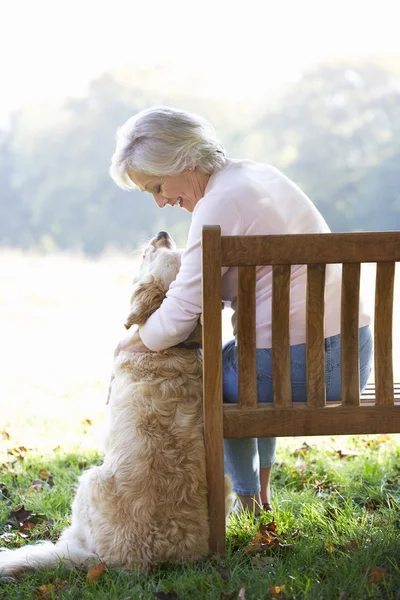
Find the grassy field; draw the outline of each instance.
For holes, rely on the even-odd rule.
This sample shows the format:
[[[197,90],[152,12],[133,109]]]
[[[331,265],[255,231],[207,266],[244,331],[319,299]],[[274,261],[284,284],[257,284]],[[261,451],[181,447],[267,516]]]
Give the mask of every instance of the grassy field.
[[[60,569],[50,573],[41,572],[16,581],[0,581],[0,598],[81,598],[122,600],[127,598],[212,599],[304,598],[329,599],[400,598],[400,541],[399,482],[400,466],[399,435],[327,438],[289,439],[280,440],[277,466],[273,474],[274,514],[263,514],[264,526],[273,521],[277,527],[260,527],[249,515],[240,522],[232,519],[229,528],[229,554],[225,562],[214,559],[192,566],[161,567],[148,576],[106,570],[89,582],[85,573]],[[68,522],[75,483],[81,471],[101,459],[96,450],[102,427],[113,349],[124,331],[123,324],[128,307],[131,278],[136,268],[135,257],[111,256],[94,261],[74,256],[40,256],[4,251],[0,253],[0,361],[0,546],[12,547],[31,541],[56,538]],[[368,269],[362,283],[368,305],[373,305],[373,272]],[[399,311],[396,315],[395,373],[400,380]],[[30,515],[18,526],[11,513],[23,505]],[[229,337],[228,312],[224,321],[225,338]],[[396,298],[400,298],[398,281]]]

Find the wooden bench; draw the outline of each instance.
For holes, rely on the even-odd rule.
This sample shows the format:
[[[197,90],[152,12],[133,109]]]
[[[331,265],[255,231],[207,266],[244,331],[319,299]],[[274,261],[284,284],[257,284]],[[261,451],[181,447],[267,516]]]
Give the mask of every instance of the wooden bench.
[[[225,555],[224,480],[223,438],[389,433],[400,432],[400,385],[393,382],[392,334],[395,264],[400,259],[400,232],[378,232],[249,236],[222,236],[218,226],[208,226],[203,229],[202,253],[203,301],[203,349],[204,423],[211,537],[210,550]],[[292,403],[291,392],[289,334],[290,272],[292,264],[307,264],[307,403]],[[343,264],[341,316],[341,362],[342,402],[326,403],[325,394],[324,337],[324,297],[326,264]],[[255,286],[257,265],[272,265],[273,271],[272,313],[273,390],[273,403],[257,404]],[[223,404],[222,377],[221,270],[223,266],[238,267],[238,336],[239,404]],[[359,364],[358,351],[360,264],[377,263],[375,293],[374,338],[375,384],[369,385],[361,397],[359,391]]]

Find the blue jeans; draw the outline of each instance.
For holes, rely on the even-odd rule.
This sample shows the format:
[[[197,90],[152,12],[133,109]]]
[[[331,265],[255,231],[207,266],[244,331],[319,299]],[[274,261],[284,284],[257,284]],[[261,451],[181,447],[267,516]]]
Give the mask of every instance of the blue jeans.
[[[236,493],[242,495],[254,495],[260,492],[259,469],[265,467],[269,467],[274,464],[276,455],[276,438],[247,438],[239,439],[233,438],[224,440],[225,454],[225,469],[233,481],[233,488]],[[337,401],[341,399],[340,337],[336,335],[325,340],[326,401]],[[223,346],[223,386],[224,402],[233,403],[238,401],[238,368],[237,347],[234,339]],[[307,400],[306,385],[306,344],[301,344],[290,347],[291,362],[292,394],[293,402],[303,402]],[[272,349],[256,349],[258,402],[272,402],[273,397],[272,384]],[[360,383],[361,391],[365,388],[372,369],[373,343],[370,327],[366,326],[359,329]]]

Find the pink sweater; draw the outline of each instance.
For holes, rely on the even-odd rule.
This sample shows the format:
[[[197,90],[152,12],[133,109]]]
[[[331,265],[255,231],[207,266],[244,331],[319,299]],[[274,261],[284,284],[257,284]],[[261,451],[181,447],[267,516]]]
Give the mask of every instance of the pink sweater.
[[[139,330],[143,342],[150,350],[157,351],[173,346],[185,340],[193,330],[202,311],[201,288],[201,238],[203,225],[221,225],[222,235],[288,234],[330,232],[329,227],[310,199],[291,181],[274,167],[245,160],[227,159],[225,166],[210,177],[204,196],[195,206],[186,249],[183,254],[181,268],[176,281],[172,284],[162,305]],[[271,348],[271,311],[272,267],[260,267],[257,271],[256,294],[256,306],[257,348]],[[291,345],[305,343],[306,335],[305,330],[306,266],[294,266],[291,272]],[[328,265],[326,273],[326,292],[325,337],[336,336],[340,331],[341,270],[338,265]],[[237,301],[237,268],[222,268],[223,300],[231,303],[231,307],[235,312]],[[360,303],[360,327],[370,323],[370,318]],[[232,320],[234,333],[236,336],[236,319],[234,311]]]

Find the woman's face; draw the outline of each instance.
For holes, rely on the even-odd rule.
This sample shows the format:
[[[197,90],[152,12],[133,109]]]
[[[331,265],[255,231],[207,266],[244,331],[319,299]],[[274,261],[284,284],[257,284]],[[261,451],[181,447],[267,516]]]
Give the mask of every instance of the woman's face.
[[[146,191],[152,194],[155,201],[160,208],[164,208],[165,205],[181,207],[192,213],[197,203],[204,195],[209,176],[195,168],[193,169],[187,169],[178,175],[164,176],[157,176],[131,171],[129,175],[133,182],[138,186],[141,191]]]

